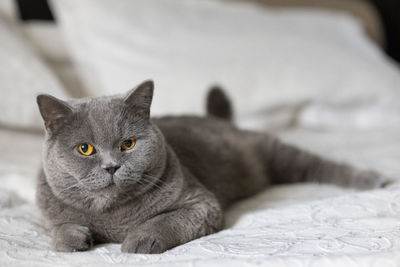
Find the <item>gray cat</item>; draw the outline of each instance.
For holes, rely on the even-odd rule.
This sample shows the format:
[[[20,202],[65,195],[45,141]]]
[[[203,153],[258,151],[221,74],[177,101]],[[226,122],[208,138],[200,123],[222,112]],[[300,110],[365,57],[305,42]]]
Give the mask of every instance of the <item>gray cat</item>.
[[[40,208],[52,232],[54,250],[68,252],[89,250],[94,244],[109,242],[122,243],[122,251],[132,253],[160,253],[191,240],[219,231],[223,223],[223,210],[234,201],[253,195],[272,184],[311,181],[365,189],[383,186],[388,180],[373,172],[356,170],[349,166],[332,162],[285,144],[265,134],[237,129],[231,122],[232,114],[229,101],[220,89],[213,89],[209,94],[206,117],[185,116],[150,119],[150,107],[153,95],[153,81],[146,81],[124,96],[92,98],[65,102],[48,95],[41,95],[36,99],[45,124],[46,134],[43,157],[43,170],[38,178],[37,199]]]

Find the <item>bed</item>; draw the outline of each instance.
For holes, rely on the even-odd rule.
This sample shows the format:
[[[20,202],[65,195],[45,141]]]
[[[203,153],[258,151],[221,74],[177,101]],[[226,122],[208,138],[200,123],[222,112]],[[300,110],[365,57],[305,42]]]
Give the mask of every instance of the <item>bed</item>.
[[[22,26],[11,19],[11,1],[3,1],[0,7],[0,38],[7,49],[0,50],[0,90],[2,94],[0,113],[0,266],[283,266],[398,266],[400,258],[400,185],[395,182],[387,188],[361,192],[329,185],[301,184],[275,186],[254,197],[238,202],[227,211],[224,230],[177,247],[159,255],[122,254],[119,244],[104,244],[87,252],[71,253],[58,253],[51,250],[51,234],[43,227],[39,210],[35,204],[35,182],[40,160],[43,136],[40,118],[35,106],[34,95],[43,92],[66,98],[122,92],[150,73],[155,73],[156,89],[154,115],[188,113],[203,114],[203,96],[211,83],[220,81],[235,102],[236,122],[240,127],[271,132],[287,142],[334,160],[347,162],[358,167],[376,170],[396,180],[400,175],[398,160],[400,156],[400,112],[398,105],[400,73],[396,64],[386,57],[375,42],[368,37],[360,20],[347,13],[309,8],[274,10],[247,3],[229,3],[215,0],[182,2],[174,0],[165,1],[159,12],[153,11],[157,1],[120,0],[118,5],[110,7],[106,1],[55,0],[51,3],[60,21],[59,25],[36,24]],[[228,26],[237,21],[248,41],[238,41],[233,48],[226,47],[234,40]],[[213,36],[215,44],[206,51],[198,49],[199,36]],[[184,48],[199,52],[198,56],[171,49],[187,37]],[[155,17],[158,25],[175,29],[174,36],[164,35],[151,22]],[[142,13],[134,17],[125,12],[132,4]],[[112,13],[120,15],[99,26],[90,22],[103,21]],[[225,62],[229,53],[238,52],[234,61]],[[209,24],[198,23],[206,15]]]

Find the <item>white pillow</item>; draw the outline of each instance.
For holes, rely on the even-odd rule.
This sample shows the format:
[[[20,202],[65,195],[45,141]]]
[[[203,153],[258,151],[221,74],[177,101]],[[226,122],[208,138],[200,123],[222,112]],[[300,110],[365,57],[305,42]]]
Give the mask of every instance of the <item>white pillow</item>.
[[[42,128],[42,123],[36,102],[36,96],[40,93],[48,93],[59,97],[66,98],[67,96],[64,92],[62,87],[49,69],[45,65],[32,48],[27,45],[26,41],[22,36],[17,28],[8,24],[0,18],[0,38],[1,42],[0,57],[0,125],[15,128],[33,128],[38,129]]]
[[[145,79],[152,78],[157,84],[152,112],[156,115],[168,113],[203,113],[204,96],[210,85],[217,83],[225,87],[234,100],[237,111],[242,122],[250,122],[254,126],[269,123],[267,115],[276,109],[272,121],[279,117],[291,122],[296,107],[311,100],[318,102],[346,103],[361,99],[363,103],[375,100],[385,93],[392,92],[400,82],[397,70],[389,64],[375,45],[367,38],[361,25],[354,18],[344,14],[321,10],[271,10],[248,4],[214,0],[120,0],[116,1],[102,0],[52,0],[53,6],[64,30],[72,53],[79,66],[83,78],[90,93],[97,95],[123,92]]]
[[[16,19],[16,1],[14,0],[1,0],[0,3],[0,15],[1,17],[9,22],[15,23]]]

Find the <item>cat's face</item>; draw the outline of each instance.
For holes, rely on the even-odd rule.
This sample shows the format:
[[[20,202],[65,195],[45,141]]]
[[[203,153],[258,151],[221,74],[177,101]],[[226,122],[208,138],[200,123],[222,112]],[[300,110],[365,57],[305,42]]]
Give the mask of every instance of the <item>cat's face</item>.
[[[155,185],[165,165],[165,147],[162,135],[158,129],[149,121],[149,111],[152,98],[153,86],[152,82],[145,82],[139,86],[125,97],[100,98],[71,102],[67,103],[49,96],[38,96],[39,107],[46,126],[47,134],[47,139],[45,144],[44,167],[48,183],[57,197],[71,204],[85,205],[98,209],[107,208],[115,202],[132,197],[136,197]]]

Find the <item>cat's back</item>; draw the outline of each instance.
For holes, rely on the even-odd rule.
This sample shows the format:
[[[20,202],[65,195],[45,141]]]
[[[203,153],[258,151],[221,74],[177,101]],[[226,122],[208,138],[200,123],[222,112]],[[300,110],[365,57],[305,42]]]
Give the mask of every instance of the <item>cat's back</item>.
[[[228,121],[223,120],[211,117],[183,116],[168,116],[155,119],[152,120],[160,129],[171,147],[178,153],[182,150],[196,154],[216,152],[224,152],[219,149],[231,147],[231,141],[237,138],[240,138],[241,132]]]
[[[153,119],[152,118],[152,122],[156,124],[167,138],[175,136],[184,134],[190,138],[196,137],[195,138],[207,139],[213,136],[219,138],[223,137],[227,134],[237,133],[240,131],[229,121],[211,117],[185,116],[166,116]],[[221,135],[223,132],[225,135]]]
[[[169,145],[174,149],[180,160],[190,165],[193,163],[198,162],[192,167],[197,167],[199,163],[205,162],[208,156],[218,157],[223,157],[225,158],[232,154],[233,150],[236,150],[233,145],[239,137],[240,131],[233,126],[230,122],[210,117],[182,116],[170,116],[152,120],[160,129],[165,137]]]
[[[254,187],[249,188],[249,183],[257,185],[257,178],[262,183],[266,180],[262,174],[264,169],[260,165],[253,146],[249,145],[247,132],[239,130],[229,121],[211,117],[182,116],[176,117],[171,116],[154,119],[153,122],[160,128],[168,143],[176,153],[181,163],[186,167],[210,190],[216,194],[223,204],[228,203],[237,198],[253,193]]]

